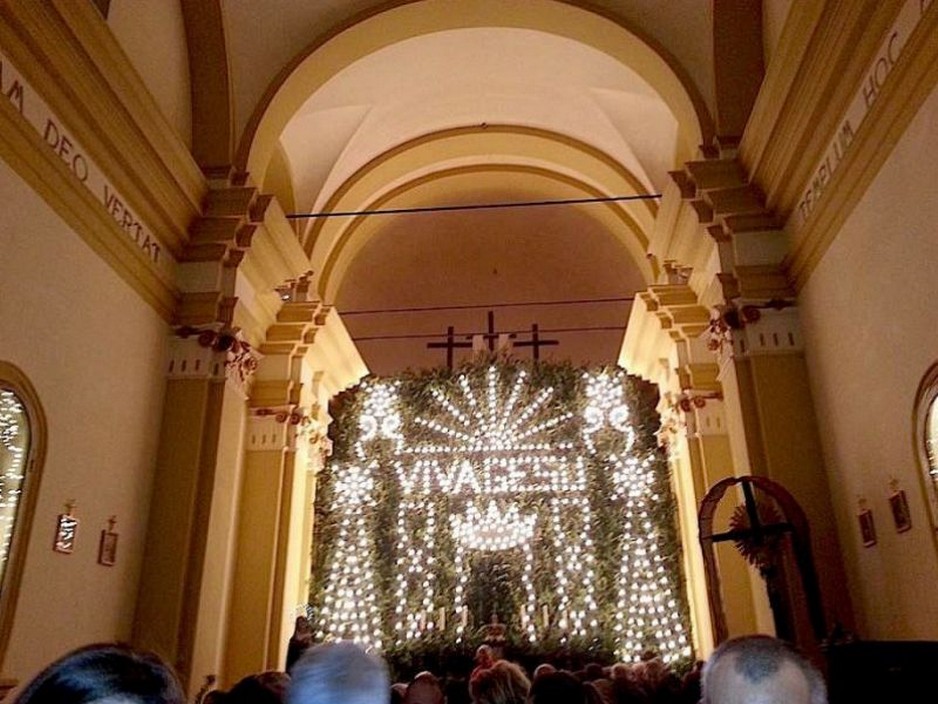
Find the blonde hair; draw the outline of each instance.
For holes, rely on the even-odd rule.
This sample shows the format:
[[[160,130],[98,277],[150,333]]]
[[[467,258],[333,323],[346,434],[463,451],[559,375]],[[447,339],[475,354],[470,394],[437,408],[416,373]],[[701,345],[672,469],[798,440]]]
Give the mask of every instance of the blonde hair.
[[[500,660],[491,667],[479,673],[470,685],[472,699],[477,704],[524,704],[530,688],[530,682],[521,667],[511,662]]]

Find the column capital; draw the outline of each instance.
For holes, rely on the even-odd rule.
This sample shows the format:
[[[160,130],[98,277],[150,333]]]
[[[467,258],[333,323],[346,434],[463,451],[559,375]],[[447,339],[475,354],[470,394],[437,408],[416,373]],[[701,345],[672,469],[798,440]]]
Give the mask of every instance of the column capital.
[[[275,407],[255,407],[250,410],[247,435],[247,451],[280,451],[285,450],[296,451],[302,439],[318,436],[318,424],[303,407],[295,405],[283,405]]]
[[[731,359],[741,359],[764,355],[799,354],[804,350],[797,304],[792,299],[774,299],[759,301],[741,299],[733,304],[716,310],[705,333],[709,349],[716,354],[721,366]]]
[[[240,331],[217,324],[203,327],[182,326],[174,329],[167,371],[168,379],[183,379],[228,380],[245,395],[261,357],[260,353],[242,338]]]

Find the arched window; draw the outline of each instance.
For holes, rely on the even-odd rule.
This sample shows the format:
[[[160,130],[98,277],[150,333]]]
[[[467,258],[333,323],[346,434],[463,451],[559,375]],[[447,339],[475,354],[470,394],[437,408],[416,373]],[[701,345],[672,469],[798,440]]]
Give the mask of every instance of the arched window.
[[[938,362],[926,372],[917,392],[914,416],[914,440],[921,470],[933,533],[938,525]]]
[[[38,486],[41,467],[45,449],[45,419],[35,391],[23,373],[13,365],[0,360],[0,663],[4,656],[12,623]]]

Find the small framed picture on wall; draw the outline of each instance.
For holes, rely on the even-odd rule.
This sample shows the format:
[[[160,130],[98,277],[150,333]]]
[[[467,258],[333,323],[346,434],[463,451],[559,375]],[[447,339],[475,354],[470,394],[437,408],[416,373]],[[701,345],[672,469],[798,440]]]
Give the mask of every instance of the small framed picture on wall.
[[[71,501],[66,504],[66,513],[59,514],[57,520],[55,536],[53,546],[53,550],[60,553],[69,554],[74,551],[75,542],[79,521],[73,514],[75,503]]]
[[[113,515],[108,521],[108,528],[101,531],[99,547],[98,563],[105,566],[112,566],[116,563],[117,549],[119,535],[114,529],[116,523],[116,519]]]
[[[889,496],[889,502],[891,511],[897,532],[902,533],[908,531],[912,528],[911,516],[905,491],[900,489],[895,489],[893,493]]]
[[[877,539],[874,519],[872,511],[865,506],[865,501],[861,501],[860,509],[858,512],[858,521],[860,530],[862,545],[865,547],[872,547],[877,543]]]

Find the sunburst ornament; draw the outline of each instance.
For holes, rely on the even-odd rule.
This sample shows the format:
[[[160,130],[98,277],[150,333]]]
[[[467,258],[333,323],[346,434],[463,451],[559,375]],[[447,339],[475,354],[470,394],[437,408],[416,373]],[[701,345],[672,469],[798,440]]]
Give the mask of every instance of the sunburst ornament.
[[[629,405],[640,396],[623,370],[583,371],[566,366],[525,368],[505,363],[470,366],[453,374],[431,373],[389,380],[373,379],[362,385],[337,419],[352,431],[339,437],[349,443],[337,447],[338,462],[324,478],[322,495],[332,498],[316,519],[329,527],[319,620],[322,639],[356,639],[367,647],[411,648],[449,638],[459,644],[495,612],[512,636],[534,643],[546,639],[566,647],[592,647],[608,634],[624,660],[636,660],[651,647],[667,662],[691,656],[679,592],[666,471],[653,439],[638,435],[637,427],[653,426]],[[512,584],[492,583],[493,565],[511,565]]]
[[[760,569],[767,569],[773,565],[783,541],[783,534],[776,530],[768,532],[760,532],[758,537],[752,530],[748,509],[745,504],[740,504],[735,509],[730,517],[729,524],[731,531],[744,533],[744,536],[734,540],[734,545],[743,557],[754,566]],[[756,501],[756,511],[759,522],[762,526],[776,526],[782,524],[783,518],[781,514],[773,504]]]

